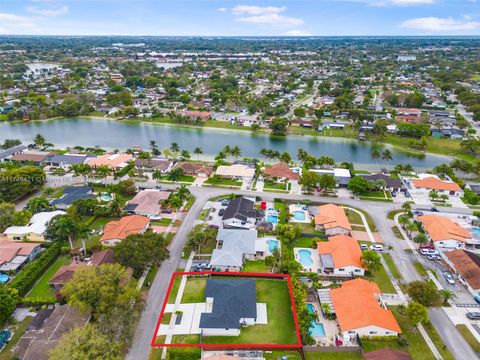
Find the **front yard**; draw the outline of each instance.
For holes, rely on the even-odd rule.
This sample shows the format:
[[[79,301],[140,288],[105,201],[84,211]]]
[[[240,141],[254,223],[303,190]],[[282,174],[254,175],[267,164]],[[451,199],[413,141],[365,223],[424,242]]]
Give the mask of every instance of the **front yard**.
[[[230,179],[217,176],[212,176],[203,183],[207,185],[218,186],[230,186],[241,187],[242,185],[242,181],[239,181],[235,179]]]
[[[270,180],[265,180],[264,183],[264,189],[279,190],[283,191],[287,191],[288,189],[288,187],[286,183],[282,182],[277,182]]]

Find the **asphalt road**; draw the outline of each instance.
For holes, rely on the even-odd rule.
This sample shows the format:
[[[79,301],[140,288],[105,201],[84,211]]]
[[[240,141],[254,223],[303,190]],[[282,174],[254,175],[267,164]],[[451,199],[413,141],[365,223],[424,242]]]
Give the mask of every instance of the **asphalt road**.
[[[220,195],[234,193],[249,196],[260,195],[256,192],[229,189],[211,188],[202,188],[190,187],[189,189],[197,199],[179,228],[170,248],[170,259],[162,265],[151,287],[145,309],[140,320],[134,342],[126,359],[133,360],[148,359],[151,341],[168,286],[171,275],[180,265],[182,250],[195,220],[199,215],[201,210],[208,199]],[[395,223],[387,218],[387,214],[391,211],[399,208],[399,204],[378,202],[361,201],[344,198],[328,198],[319,196],[266,193],[261,193],[262,199],[271,201],[275,198],[280,197],[291,200],[309,200],[349,205],[367,211],[375,222],[385,244],[391,246],[390,254],[406,282],[421,279],[413,265],[416,258],[404,250],[402,246],[402,240],[397,240],[391,228]],[[457,360],[473,360],[478,358],[460,334],[442,309],[431,309],[430,314],[431,322],[437,330],[444,343]]]

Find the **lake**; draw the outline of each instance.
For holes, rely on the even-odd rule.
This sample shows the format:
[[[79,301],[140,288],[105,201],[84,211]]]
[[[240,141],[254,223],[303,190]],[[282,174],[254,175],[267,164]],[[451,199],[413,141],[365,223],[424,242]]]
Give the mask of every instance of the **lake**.
[[[0,141],[7,139],[19,139],[26,143],[31,143],[37,133],[41,133],[47,141],[61,148],[78,145],[86,147],[98,146],[108,149],[125,149],[138,145],[148,150],[150,140],[155,140],[160,148],[169,147],[172,142],[178,143],[182,149],[186,149],[192,152],[195,147],[200,146],[204,153],[204,158],[212,158],[226,145],[233,146],[238,145],[242,151],[242,157],[260,157],[259,152],[262,148],[274,149],[283,152],[288,151],[295,160],[298,149],[302,148],[308,152],[318,157],[324,155],[333,157],[338,162],[346,161],[355,163],[357,168],[372,169],[384,164],[380,161],[378,166],[370,157],[373,144],[368,142],[359,142],[355,140],[338,138],[305,136],[272,137],[265,134],[254,134],[248,131],[237,131],[226,129],[184,127],[133,121],[123,121],[103,119],[82,118],[60,119],[22,123],[14,123],[0,122]],[[391,164],[410,164],[416,168],[421,169],[431,168],[436,165],[449,162],[449,158],[444,156],[429,154],[415,154],[403,152],[388,145],[384,145],[392,151],[393,157]]]

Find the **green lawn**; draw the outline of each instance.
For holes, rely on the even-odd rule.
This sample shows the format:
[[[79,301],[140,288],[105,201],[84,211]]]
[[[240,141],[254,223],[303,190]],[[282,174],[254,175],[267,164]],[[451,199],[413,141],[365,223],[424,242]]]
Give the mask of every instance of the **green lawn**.
[[[442,356],[444,360],[455,360],[453,356],[450,352],[446,347],[444,349],[444,343],[440,336],[433,326],[429,323],[424,326],[429,336]]]
[[[301,237],[300,237],[293,243],[292,247],[298,247],[311,248],[315,248],[316,242],[323,241],[319,238]]]
[[[388,213],[387,218],[387,219],[394,220],[395,215],[401,213],[405,212],[401,209],[397,209],[399,210],[395,210]]]
[[[153,267],[152,269],[151,267],[146,277],[142,287],[144,290],[149,288],[153,282],[157,273],[159,268],[157,267]]]
[[[279,223],[282,224],[286,222],[286,218],[287,214],[286,205],[284,202],[275,201],[274,203],[274,207],[279,213]]]
[[[232,186],[242,187],[242,182],[235,179],[229,179],[216,176],[212,176],[203,183],[205,184],[215,185]]]
[[[162,324],[166,325],[170,324],[171,316],[172,318],[172,313],[164,313],[162,317],[161,325]]]
[[[402,276],[399,271],[390,254],[384,253],[383,256],[384,259],[393,275],[397,280],[401,280],[403,279]]]
[[[104,227],[105,225],[111,221],[116,221],[120,219],[117,217],[96,217],[94,221],[90,223],[89,228],[93,230],[97,230]]]
[[[279,183],[273,181],[267,180],[264,183],[264,188],[268,189],[281,190],[287,190],[287,185],[284,183],[283,182]]]
[[[305,356],[307,360],[361,360],[362,356],[357,352],[316,352],[305,352]],[[285,356],[289,360],[302,360],[301,356],[298,352],[292,351],[274,351],[270,353],[264,352],[263,357],[267,360],[279,360]]]
[[[400,240],[404,240],[404,238],[401,232],[397,226],[395,225],[391,227],[391,229],[395,236]]]
[[[359,194],[359,196],[368,197],[374,197],[385,198],[385,193],[382,191],[371,191],[369,192],[363,192]]]
[[[203,277],[195,278],[191,277],[187,279],[186,284],[182,298],[182,303],[194,303],[205,302],[205,290],[207,278]]]
[[[460,325],[456,325],[457,329],[467,342],[470,346],[476,353],[480,353],[480,344],[477,340],[473,335],[466,325],[462,324],[458,324]]]
[[[369,277],[368,279],[377,283],[378,286],[382,293],[396,293],[396,291],[392,284],[390,279],[387,274],[383,266],[377,271],[376,271],[373,277]]]
[[[38,298],[51,298],[55,303],[55,294],[53,288],[47,283],[53,276],[61,266],[70,264],[71,260],[65,256],[61,256],[46,270],[31,290],[27,295],[27,297]]]
[[[173,283],[170,294],[168,299],[168,303],[170,304],[174,304],[176,299],[182,276],[176,276]]]
[[[267,310],[268,324],[264,325],[258,325],[242,328],[240,336],[236,337],[204,337],[205,343],[232,343],[257,344],[261,343],[268,344],[292,344],[297,342],[296,335],[287,282],[284,280],[260,279],[256,279],[257,293],[257,302],[263,303],[267,303]]]
[[[21,337],[25,332],[29,324],[34,318],[28,315],[24,320],[21,321],[9,326],[9,329],[14,331],[14,335],[10,341],[0,353],[0,360],[9,360],[13,359],[12,355],[12,351],[16,344],[17,344]]]
[[[302,230],[302,233],[309,234],[313,234],[322,235],[326,233],[324,231],[316,230],[314,226],[313,226],[309,223],[296,223],[296,225],[300,226]]]
[[[480,81],[480,73],[478,74],[472,75],[471,78],[472,81]]]
[[[247,260],[244,262],[243,271],[244,272],[262,273],[266,273],[270,270],[269,269],[266,265],[264,260],[260,260],[255,260],[257,261],[251,260]]]
[[[167,218],[163,218],[159,220],[155,220],[151,221],[150,222],[151,225],[162,226],[169,226],[172,221],[172,219]]]
[[[414,266],[416,270],[420,276],[427,276],[427,273],[425,268],[420,262],[416,261],[414,264]]]

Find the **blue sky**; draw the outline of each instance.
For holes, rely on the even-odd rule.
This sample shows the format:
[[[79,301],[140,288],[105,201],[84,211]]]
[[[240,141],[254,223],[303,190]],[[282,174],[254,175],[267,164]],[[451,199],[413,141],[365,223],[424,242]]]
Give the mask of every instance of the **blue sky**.
[[[480,0],[300,0],[278,1],[163,0],[0,0],[0,34],[77,35],[162,35],[251,36],[310,35],[321,36],[344,35],[480,35]]]

